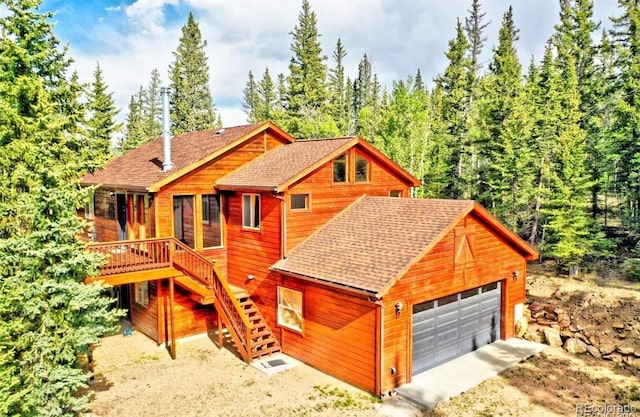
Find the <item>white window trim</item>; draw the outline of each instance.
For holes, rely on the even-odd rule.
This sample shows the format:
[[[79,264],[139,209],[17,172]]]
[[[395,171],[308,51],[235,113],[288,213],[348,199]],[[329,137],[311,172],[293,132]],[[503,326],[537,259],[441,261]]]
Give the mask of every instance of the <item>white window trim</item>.
[[[298,212],[310,211],[310,203],[311,197],[310,193],[295,193],[290,195],[290,207],[291,211]],[[294,208],[293,205],[293,197],[295,196],[298,195],[305,196],[305,207],[301,208]]]
[[[303,309],[304,299],[303,292],[289,288],[278,286],[277,300],[278,304],[277,315],[278,325],[286,328],[292,330],[302,333],[304,328],[304,320]],[[300,297],[300,308],[298,309],[294,306],[286,305],[283,299],[284,292],[289,292]],[[286,311],[299,321],[300,325],[298,326],[286,321],[283,317]]]
[[[134,284],[135,296],[135,302],[143,307],[148,308],[149,300],[148,285],[148,281],[140,282]]]
[[[260,230],[261,226],[261,214],[262,208],[260,198],[260,194],[254,194],[246,193],[242,195],[242,225],[243,229],[256,230]],[[245,196],[250,196],[250,218],[247,226],[245,215]],[[257,218],[256,217],[256,212],[255,208],[256,200],[259,205],[258,209]]]

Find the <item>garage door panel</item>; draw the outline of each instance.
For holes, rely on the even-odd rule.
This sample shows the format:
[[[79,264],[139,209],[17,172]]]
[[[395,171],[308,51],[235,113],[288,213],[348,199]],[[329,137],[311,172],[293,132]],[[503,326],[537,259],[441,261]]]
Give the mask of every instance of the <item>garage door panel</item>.
[[[501,308],[501,290],[500,283],[495,283],[436,300],[414,306],[413,325],[413,368],[414,374],[419,373],[474,350],[499,338],[499,332]]]

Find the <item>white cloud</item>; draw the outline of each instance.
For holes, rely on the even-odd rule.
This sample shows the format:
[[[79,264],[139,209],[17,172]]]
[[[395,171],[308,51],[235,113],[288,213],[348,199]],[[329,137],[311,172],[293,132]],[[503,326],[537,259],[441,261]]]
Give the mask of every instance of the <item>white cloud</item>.
[[[281,71],[286,74],[290,57],[291,31],[296,24],[301,2],[286,0],[138,0],[123,9],[124,13],[108,17],[127,19],[117,26],[99,25],[91,33],[92,39],[100,40],[93,49],[76,49],[71,40],[71,55],[83,80],[90,81],[96,60],[100,62],[106,80],[124,117],[131,95],[136,93],[140,85],[147,86],[152,69],[157,68],[166,82],[168,68],[180,36],[180,28],[186,21],[186,11],[193,11],[207,45],[212,93],[226,125],[243,123],[246,118],[241,109],[242,92],[250,69],[259,79],[267,66],[274,80]],[[320,37],[329,67],[333,65],[331,57],[338,38],[342,39],[348,54],[345,63],[348,75],[354,78],[360,60],[365,53],[372,59],[374,70],[390,89],[392,81],[406,78],[420,68],[424,79],[429,83],[435,75],[443,71],[447,63],[444,53],[448,47],[448,42],[455,34],[456,18],[465,19],[472,0],[349,0],[314,0],[311,6],[317,15]],[[558,0],[540,0],[536,2],[514,2],[514,20],[520,36],[517,46],[525,68],[532,54],[539,61],[547,38],[551,35],[558,18]],[[504,13],[510,5],[507,0],[484,2],[485,22],[492,21],[486,32],[487,39],[482,59],[488,64]],[[601,2],[596,5],[596,18],[604,20],[618,12],[613,5],[606,6]],[[169,8],[185,13],[182,21],[168,18],[165,14]]]
[[[122,10],[121,7],[122,6],[108,6],[110,7],[106,7],[104,10],[108,12],[120,12]]]

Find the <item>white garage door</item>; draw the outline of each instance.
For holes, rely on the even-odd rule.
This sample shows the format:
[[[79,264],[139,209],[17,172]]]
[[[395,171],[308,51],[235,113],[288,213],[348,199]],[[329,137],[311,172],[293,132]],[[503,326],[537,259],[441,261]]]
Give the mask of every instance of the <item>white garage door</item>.
[[[501,308],[501,290],[500,281],[439,299],[413,305],[413,375],[419,373],[477,349],[500,338]]]

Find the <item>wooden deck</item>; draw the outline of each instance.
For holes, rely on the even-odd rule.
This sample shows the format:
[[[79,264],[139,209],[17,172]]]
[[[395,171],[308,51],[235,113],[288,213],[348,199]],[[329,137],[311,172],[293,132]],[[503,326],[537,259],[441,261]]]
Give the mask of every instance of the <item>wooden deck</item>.
[[[173,300],[173,284],[177,284],[190,291],[200,304],[213,304],[220,317],[245,361],[250,362],[256,355],[256,348],[253,344],[254,320],[249,318],[240,300],[250,298],[244,289],[231,286],[215,264],[174,238],[170,237],[99,243],[92,243],[87,246],[88,251],[103,254],[106,263],[101,268],[99,277],[87,277],[86,282],[101,281],[111,285],[116,285],[162,279],[170,279],[171,304]],[[171,345],[175,347],[175,337],[171,336]]]

